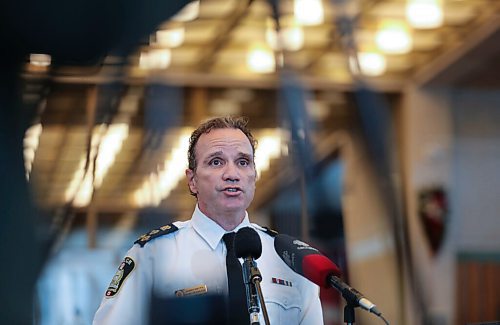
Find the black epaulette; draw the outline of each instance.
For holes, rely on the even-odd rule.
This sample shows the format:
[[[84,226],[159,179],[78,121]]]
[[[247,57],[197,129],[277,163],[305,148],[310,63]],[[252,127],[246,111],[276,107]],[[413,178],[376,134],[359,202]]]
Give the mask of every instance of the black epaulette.
[[[148,242],[153,239],[168,234],[172,233],[178,230],[178,227],[173,224],[168,224],[156,229],[150,231],[150,232],[143,235],[137,240],[133,243],[135,244],[139,244],[142,248]]]

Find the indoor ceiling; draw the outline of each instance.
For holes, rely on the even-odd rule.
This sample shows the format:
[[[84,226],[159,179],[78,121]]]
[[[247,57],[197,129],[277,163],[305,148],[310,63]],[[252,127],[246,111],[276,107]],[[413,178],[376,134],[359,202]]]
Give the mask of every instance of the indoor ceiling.
[[[276,89],[279,84],[279,67],[264,73],[253,72],[246,63],[251,49],[269,49],[266,28],[273,25],[271,8],[267,1],[201,0],[197,18],[189,21],[169,20],[157,27],[159,31],[183,28],[184,37],[181,43],[167,47],[160,42],[161,34],[154,32],[140,43],[135,52],[125,58],[109,55],[97,66],[80,67],[27,63],[24,76],[25,84],[23,97],[26,108],[34,112],[34,119],[33,138],[25,143],[27,159],[37,201],[45,210],[61,207],[71,200],[68,190],[71,186],[84,187],[84,178],[78,171],[92,171],[92,163],[85,167],[86,158],[93,158],[92,142],[101,148],[98,156],[115,150],[100,185],[94,187],[91,202],[77,207],[82,211],[119,214],[141,208],[136,195],[138,189],[159,178],[181,134],[208,116],[226,114],[242,114],[250,117],[250,125],[259,137],[276,128],[282,128],[280,154],[270,160],[270,169],[262,173],[254,207],[260,207],[279,190],[279,186],[296,178],[286,146],[289,134],[282,121],[283,113],[276,109]],[[398,94],[410,81],[422,85],[432,85],[498,87],[500,83],[495,76],[496,69],[488,69],[490,63],[498,67],[500,49],[498,16],[500,4],[497,0],[442,0],[444,18],[442,26],[430,29],[408,29],[412,45],[406,53],[386,54],[376,47],[376,34],[386,21],[405,21],[405,0],[366,0],[350,1],[322,1],[324,11],[323,22],[309,26],[301,25],[303,43],[299,49],[276,51],[275,62],[296,73],[302,84],[314,90],[308,101],[307,110],[315,128],[312,135],[318,160],[328,156],[336,150],[334,135],[336,131],[352,128],[355,116],[349,96],[354,84],[348,57],[355,50],[382,54],[386,61],[386,71],[376,76],[362,76],[375,88],[385,93]],[[177,216],[188,216],[195,201],[189,196],[185,181],[180,181],[163,197],[155,197],[155,206]],[[104,139],[96,136],[95,125],[102,125],[100,136],[105,135],[115,125],[128,125],[111,147],[102,150]],[[289,26],[294,10],[294,1],[282,0],[279,6],[281,28]],[[157,50],[168,50],[168,56],[159,57],[159,63],[142,64]],[[172,170],[184,171],[184,161],[176,160]]]
[[[280,24],[283,31],[295,26],[295,41],[287,50],[277,51],[278,61],[300,74],[304,82],[314,87],[348,86],[352,83],[351,70],[347,54],[355,50],[383,55],[385,60],[386,70],[376,77],[368,75],[368,80],[381,89],[397,90],[409,80],[426,83],[434,79],[434,73],[456,60],[469,49],[479,45],[496,31],[500,3],[493,0],[336,0],[328,1],[314,0],[301,2],[312,4],[318,1],[322,4],[323,16],[318,22],[308,25],[298,23],[294,9],[295,0],[280,0],[279,4]],[[226,86],[238,84],[262,87],[276,87],[275,72],[257,73],[246,64],[251,51],[256,49],[271,50],[269,32],[275,28],[270,2],[262,0],[201,0],[198,7],[198,14],[192,17],[175,17],[163,23],[140,43],[135,52],[125,58],[109,55],[99,66],[81,68],[56,66],[50,71],[53,79],[62,82],[97,83],[119,79],[131,83],[143,83],[153,80],[185,85],[215,85]],[[429,28],[409,28],[406,10],[408,1],[427,1],[441,3],[443,18],[439,27]],[[409,48],[400,50],[383,50],[377,40],[382,29],[395,24],[403,26],[409,38]],[[44,68],[28,66],[29,76],[34,77],[43,75]],[[388,44],[402,44],[407,41],[394,37]],[[432,66],[439,59],[439,67]]]

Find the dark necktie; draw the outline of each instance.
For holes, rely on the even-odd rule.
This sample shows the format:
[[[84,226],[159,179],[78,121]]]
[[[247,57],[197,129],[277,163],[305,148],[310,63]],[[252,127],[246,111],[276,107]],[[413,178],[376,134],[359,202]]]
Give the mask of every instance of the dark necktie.
[[[228,320],[231,325],[249,324],[249,314],[247,308],[245,287],[243,281],[242,268],[240,263],[234,252],[233,245],[235,233],[231,232],[232,233],[227,233],[223,236],[223,240],[226,246],[227,250],[226,262],[228,281],[229,292],[228,305]]]

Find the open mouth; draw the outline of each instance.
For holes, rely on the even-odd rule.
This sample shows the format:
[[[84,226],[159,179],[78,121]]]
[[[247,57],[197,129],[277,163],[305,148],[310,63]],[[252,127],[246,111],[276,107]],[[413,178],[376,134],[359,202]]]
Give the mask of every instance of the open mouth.
[[[235,193],[242,191],[238,188],[230,187],[232,188],[226,188],[223,190],[224,192]]]

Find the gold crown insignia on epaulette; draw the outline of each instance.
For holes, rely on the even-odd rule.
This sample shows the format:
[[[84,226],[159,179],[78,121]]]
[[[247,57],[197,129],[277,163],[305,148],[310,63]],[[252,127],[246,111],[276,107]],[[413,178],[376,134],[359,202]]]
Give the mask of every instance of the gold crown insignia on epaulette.
[[[173,224],[169,224],[153,230],[139,237],[140,238],[133,243],[135,244],[139,244],[142,248],[148,242],[153,239],[164,235],[172,233],[178,230],[178,227]]]
[[[262,227],[268,235],[273,236],[271,237],[276,237],[279,233],[276,231],[268,227]]]

